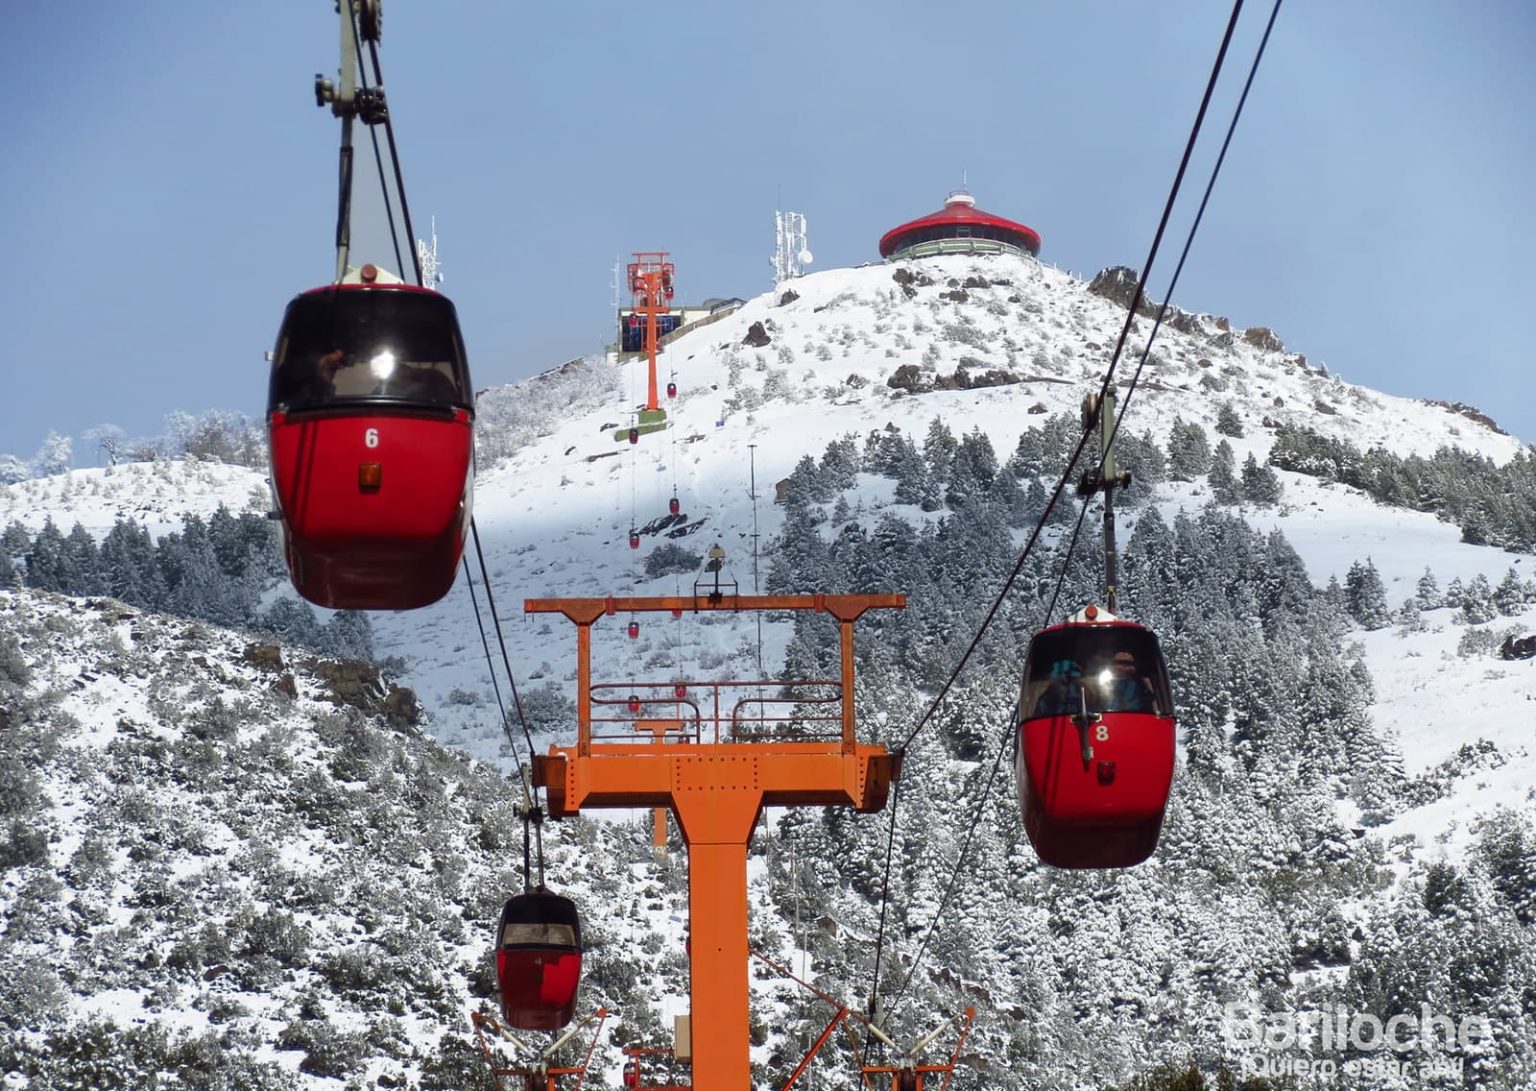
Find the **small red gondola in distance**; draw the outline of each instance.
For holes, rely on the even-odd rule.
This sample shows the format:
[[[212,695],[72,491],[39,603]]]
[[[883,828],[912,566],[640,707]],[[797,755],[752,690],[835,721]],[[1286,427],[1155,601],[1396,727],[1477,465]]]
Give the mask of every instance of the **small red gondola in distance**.
[[[288,305],[273,356],[267,419],[276,507],[283,524],[285,555],[294,586],[308,601],[338,609],[411,609],[437,602],[452,586],[469,526],[473,479],[473,391],[455,310],[446,296],[402,283],[368,264],[342,282],[302,293]]]
[[[526,1030],[553,1030],[565,1026],[573,1018],[581,974],[582,946],[579,916],[572,901],[541,886],[535,890],[512,897],[505,904],[498,927],[496,946],[496,967],[504,1019],[509,1027]]]
[[[1176,727],[1165,662],[1154,633],[1091,605],[1061,624],[1039,631],[1028,648],[1022,688],[1016,770],[1019,798],[1026,832],[1041,861],[1061,868],[1113,868],[1133,866],[1147,859],[1156,847],[1170,790],[1175,758]]]

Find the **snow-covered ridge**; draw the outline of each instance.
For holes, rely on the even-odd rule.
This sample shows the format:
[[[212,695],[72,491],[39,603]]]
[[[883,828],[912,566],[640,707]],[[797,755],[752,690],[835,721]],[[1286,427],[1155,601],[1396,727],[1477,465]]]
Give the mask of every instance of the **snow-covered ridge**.
[[[561,681],[569,676],[574,636],[557,622],[521,620],[518,605],[523,597],[678,590],[680,577],[646,580],[643,560],[666,536],[643,533],[640,551],[628,549],[628,532],[664,515],[674,490],[694,532],[679,543],[698,552],[719,540],[734,578],[750,587],[754,512],[759,545],[769,547],[780,523],[772,491],[804,454],[818,455],[833,438],[893,427],[920,438],[936,416],[958,433],[980,428],[1005,458],[1021,431],[1058,412],[1076,415],[1083,395],[1096,389],[1126,311],[1064,272],[1025,257],[950,257],[818,272],[752,299],[729,317],[680,337],[660,356],[661,380],[677,382],[678,396],[665,402],[674,427],[631,446],[611,439],[644,396],[644,361],[614,366],[595,360],[492,393],[508,410],[481,421],[483,449],[511,454],[482,461],[475,509],[514,662],[525,679]],[[1366,447],[1422,454],[1450,444],[1503,462],[1521,448],[1518,441],[1448,408],[1373,392],[1311,366],[1258,330],[1250,337],[1208,316],[1187,316],[1162,330],[1124,426],[1163,440],[1176,417],[1212,428],[1224,407],[1236,413],[1245,435],[1231,440],[1238,459],[1267,456],[1277,424],[1295,424]],[[1458,543],[1456,530],[1425,514],[1378,508],[1351,490],[1286,474],[1288,505],[1266,516],[1292,536],[1319,584],[1368,554],[1402,598],[1426,564],[1452,565],[1442,578],[1483,572],[1496,581],[1509,558]],[[16,520],[35,528],[50,515],[65,529],[78,520],[100,535],[121,515],[146,521],[154,533],[175,528],[185,515],[269,505],[266,483],[256,471],[212,463],[157,462],[70,473],[0,488],[0,523]],[[468,598],[460,587],[435,607],[405,615],[374,615],[379,651],[404,658],[443,739],[492,760],[502,744]],[[646,623],[637,642],[598,626],[597,667],[628,676],[649,674],[673,659],[686,663],[741,661],[750,638],[723,621],[713,626]],[[899,372],[920,389],[954,377],[959,369],[973,381],[991,371],[1019,379],[1002,385],[912,393],[888,385]],[[1165,508],[1205,503],[1199,483],[1165,488]],[[891,502],[886,483],[867,481],[863,503],[876,508]],[[783,635],[768,627],[764,662],[777,662]],[[1128,379],[1139,343],[1134,334],[1118,374]],[[587,383],[564,407],[549,401]],[[755,329],[770,339],[758,348],[745,343]],[[1144,339],[1152,323],[1138,316],[1134,328]]]
[[[247,510],[267,511],[271,504],[266,475],[241,466],[187,459],[126,463],[105,468],[72,470],[61,474],[0,486],[0,525],[15,521],[35,531],[50,517],[66,534],[76,521],[98,537],[107,533],[119,517],[142,523],[155,537],[180,527],[186,516],[209,517],[221,504],[234,514]]]

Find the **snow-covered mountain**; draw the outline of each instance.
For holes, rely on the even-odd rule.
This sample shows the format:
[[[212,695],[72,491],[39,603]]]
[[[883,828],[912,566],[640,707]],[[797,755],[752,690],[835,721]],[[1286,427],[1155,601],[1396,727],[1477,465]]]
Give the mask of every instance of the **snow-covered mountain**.
[[[1124,306],[1091,291],[1086,283],[1032,259],[958,257],[821,272],[795,280],[791,292],[761,295],[727,318],[674,340],[658,362],[679,393],[666,405],[675,427],[632,446],[611,439],[644,395],[644,361],[625,364],[617,376],[597,360],[580,365],[593,407],[569,413],[539,397],[540,377],[515,388],[541,435],[480,475],[475,510],[513,651],[533,677],[573,678],[574,634],[553,623],[520,621],[520,598],[674,590],[678,578],[644,579],[644,558],[667,533],[642,533],[642,550],[630,551],[627,534],[664,516],[675,489],[698,552],[716,540],[726,547],[731,576],[750,587],[753,514],[749,479],[755,467],[757,528],[766,546],[781,527],[773,489],[807,453],[817,457],[833,439],[894,427],[921,440],[935,416],[960,433],[978,427],[1005,458],[1023,430],[1054,413],[1078,414],[1082,396],[1096,390],[1125,316]],[[1263,463],[1277,425],[1299,423],[1327,435],[1406,455],[1452,445],[1504,463],[1522,448],[1517,440],[1455,410],[1356,387],[1279,348],[1270,331],[1232,331],[1218,318],[1195,317],[1162,330],[1124,428],[1165,441],[1176,417],[1213,430],[1223,405],[1234,408],[1246,434],[1231,440],[1239,463],[1251,452]],[[1428,564],[1443,581],[1483,573],[1496,582],[1511,561],[1498,551],[1460,546],[1457,530],[1424,513],[1376,509],[1355,492],[1284,473],[1289,495],[1283,508],[1258,516],[1291,537],[1320,585],[1370,555],[1400,601]],[[435,708],[438,737],[489,759],[498,743],[477,708],[445,705],[451,691],[490,693],[483,657],[473,656],[473,622],[467,597],[457,594],[426,610],[374,619],[381,650],[407,659],[407,678]],[[682,624],[630,643],[616,625],[594,628],[594,668],[627,675],[653,651],[681,639],[719,655],[731,645]],[[1001,385],[914,394],[888,384],[899,373],[921,386],[952,378],[959,370],[974,384],[993,371],[1018,379]],[[1169,511],[1205,502],[1204,485],[1168,486],[1160,503]],[[889,484],[865,477],[865,506],[890,503]],[[760,348],[743,343],[757,325],[771,340]],[[765,647],[765,662],[781,661],[783,637]],[[1152,323],[1137,319],[1143,340]]]
[[[1280,468],[1278,503],[1222,502],[1227,516],[1198,516],[1221,491],[1208,472],[1167,476],[1121,520],[1130,569],[1161,523],[1190,551],[1231,517],[1295,550],[1312,585],[1355,584],[1366,561],[1382,584],[1384,616],[1335,637],[1340,673],[1308,680],[1353,715],[1374,756],[1316,731],[1304,702],[1255,735],[1237,680],[1225,686],[1233,710],[1187,741],[1196,751],[1220,735],[1238,756],[1180,776],[1162,860],[1127,875],[1080,877],[1041,869],[1021,839],[1006,786],[991,798],[977,858],[990,888],[962,891],[945,928],[916,988],[935,1003],[982,1000],[969,1085],[1100,1087],[1157,1063],[1221,1059],[1217,1001],[1263,997],[1270,1010],[1382,1001],[1361,979],[1435,940],[1441,962],[1503,930],[1486,994],[1515,1009],[1500,1027],[1536,1028],[1536,1002],[1517,984],[1536,944],[1507,876],[1536,873],[1534,815],[1536,660],[1499,660],[1489,653],[1506,632],[1536,630],[1533,558],[1480,544],[1434,512],[1381,503],[1349,483]],[[1126,278],[1104,273],[1091,285],[1031,259],[952,257],[815,273],[673,340],[661,358],[671,430],[617,443],[644,389],[643,364],[583,360],[483,398],[476,517],[519,685],[556,712],[574,677],[574,631],[562,621],[522,616],[524,597],[687,592],[695,575],[647,560],[669,545],[698,554],[717,541],[743,590],[770,578],[787,579],[808,523],[835,555],[890,516],[933,538],[973,516],[961,504],[915,503],[872,460],[810,509],[791,483],[799,465],[846,437],[907,436],[921,449],[936,419],[956,437],[984,437],[1005,463],[1024,433],[1077,410],[1098,382],[1125,317]],[[68,867],[102,816],[122,810],[109,785],[76,776],[94,748],[141,757],[146,746],[195,747],[202,717],[170,710],[208,702],[240,708],[215,740],[252,753],[228,785],[205,782],[149,793],[155,808],[209,815],[175,875],[216,867],[251,900],[253,920],[284,911],[315,933],[373,935],[355,903],[373,872],[337,890],[336,908],[295,909],[290,885],[246,880],[253,839],[306,852],[297,790],[347,794],[327,821],[353,822],[382,767],[441,760],[419,740],[368,734],[369,774],[342,778],[346,743],[319,681],[295,671],[296,695],[276,695],[235,636],[166,619],[16,592],[0,608],[32,630],[66,635],[22,644],[34,694],[77,688],[58,708],[81,725],[56,753],[14,752],[21,764],[39,764],[55,841],[7,874],[6,917],[45,873],[74,888]],[[1180,311],[1160,333],[1124,424],[1126,447],[1165,448],[1190,425],[1262,468],[1283,438],[1303,433],[1404,461],[1450,448],[1506,468],[1530,452],[1475,410],[1397,398],[1350,384],[1283,347],[1274,333]],[[506,821],[500,783],[484,769],[441,766],[450,787],[347,833],[350,853],[431,817],[442,837],[389,878],[402,889],[448,882],[432,858],[453,854],[465,880],[412,909],[423,928],[443,934],[433,1010],[377,1030],[315,957],[294,966],[281,989],[257,983],[223,1021],[238,1028],[249,1056],[291,1072],[300,1055],[266,1049],[294,1023],[311,981],[358,1059],[351,1073],[425,1081],[446,1050],[430,1044],[463,1026],[458,973],[472,978],[495,881],[505,886],[511,843],[457,825]],[[774,952],[850,998],[867,987],[883,825],[788,815],[754,861],[755,929]],[[635,826],[573,823],[553,835],[563,875],[598,920],[622,913],[597,990],[628,999],[629,1039],[656,1031],[680,994],[678,874],[644,863]],[[963,685],[955,711],[910,753],[899,959],[913,959],[987,771],[963,721],[1005,721],[1008,676]],[[512,769],[469,599],[462,586],[427,610],[372,616],[375,647],[422,702],[422,728],[453,752]],[[262,475],[239,467],[174,461],[76,472],[0,488],[0,524],[75,523],[103,535],[121,514],[164,532],[189,515],[265,502]],[[615,680],[775,674],[803,636],[784,621],[757,627],[728,618],[647,616],[632,641],[621,618],[594,628],[595,677]],[[117,927],[140,949],[186,943],[195,926],[134,924],[130,894],[108,888],[90,928],[67,920],[65,897],[7,951],[31,967]],[[65,1010],[206,1031],[214,988],[173,991],[156,1004],[62,977],[49,994]],[[1225,799],[1253,750],[1294,738],[1333,739],[1365,788],[1316,755],[1272,753],[1254,768],[1331,767],[1290,796],[1283,785]],[[874,666],[888,692],[863,694],[866,730],[899,737],[931,693],[934,665]],[[775,984],[756,1061],[777,1072],[808,1012]],[[1466,1073],[1467,1086],[1517,1087],[1536,1061],[1530,1038],[1514,1038]],[[1228,634],[1250,627],[1263,654],[1323,661],[1290,619],[1247,618],[1238,610]],[[271,792],[275,806],[232,830],[223,816],[239,794]],[[1463,606],[1467,587],[1515,588],[1490,620]],[[1420,919],[1449,875],[1463,886],[1457,912]],[[1392,1002],[1413,1008],[1442,985],[1405,975]],[[1173,664],[1191,683],[1180,698],[1209,708],[1202,662]],[[938,624],[926,611],[952,606],[927,591],[908,608],[913,631]],[[1119,375],[1127,380],[1152,321],[1139,316]],[[143,883],[131,852],[102,864],[128,886]],[[254,763],[277,748],[290,757],[261,789]],[[953,641],[969,636],[975,601],[955,602]],[[567,741],[569,728],[546,727],[535,742]],[[789,921],[804,914],[821,934],[794,934]],[[168,650],[191,640],[204,664]],[[391,1066],[386,1041],[412,1044]],[[1238,563],[1231,580],[1264,578]]]

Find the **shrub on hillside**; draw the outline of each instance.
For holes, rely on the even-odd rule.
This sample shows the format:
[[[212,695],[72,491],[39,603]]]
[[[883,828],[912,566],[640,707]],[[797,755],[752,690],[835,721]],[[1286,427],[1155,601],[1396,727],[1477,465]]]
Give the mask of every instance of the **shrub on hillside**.
[[[701,555],[672,542],[667,542],[658,546],[647,555],[644,566],[647,577],[654,579],[671,574],[686,574],[696,572],[702,560]]]

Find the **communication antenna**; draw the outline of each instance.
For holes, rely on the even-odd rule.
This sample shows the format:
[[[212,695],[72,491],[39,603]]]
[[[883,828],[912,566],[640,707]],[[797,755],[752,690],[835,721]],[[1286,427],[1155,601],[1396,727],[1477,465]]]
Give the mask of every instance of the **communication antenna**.
[[[623,294],[624,282],[622,278],[623,265],[620,256],[616,255],[612,271],[611,287],[612,291],[612,309],[617,312],[623,301]]]
[[[423,284],[428,287],[434,287],[444,281],[437,252],[437,237],[435,227],[435,215],[431,220],[431,241],[430,246],[420,239],[416,239],[418,261],[421,271]]]
[[[804,267],[813,263],[813,256],[808,246],[806,219],[802,213],[775,211],[776,232],[776,245],[773,263],[775,274],[775,286],[802,275]]]

